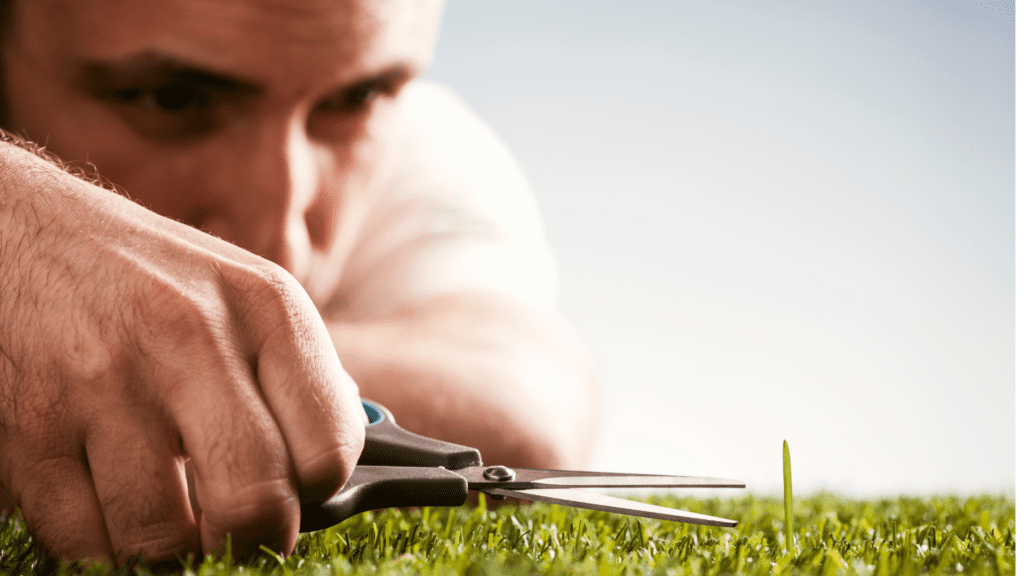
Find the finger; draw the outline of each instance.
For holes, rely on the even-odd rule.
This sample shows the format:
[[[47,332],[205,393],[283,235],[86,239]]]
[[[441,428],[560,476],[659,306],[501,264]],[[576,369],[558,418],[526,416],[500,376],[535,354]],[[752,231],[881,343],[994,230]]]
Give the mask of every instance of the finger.
[[[104,516],[115,560],[120,563],[137,554],[142,554],[151,562],[169,561],[188,552],[200,553],[199,535],[189,500],[180,443],[170,425],[157,413],[146,414],[139,411],[111,410],[114,414],[132,414],[123,418],[108,418],[93,424],[86,437],[86,449],[96,491]]]
[[[263,544],[278,552],[290,553],[297,538],[299,523],[299,501],[286,447],[274,420],[259,394],[248,365],[240,360],[230,362],[231,354],[225,350],[218,350],[207,360],[196,350],[192,357],[196,364],[205,367],[202,373],[190,373],[177,388],[180,392],[169,403],[172,418],[178,426],[186,454],[190,457],[194,472],[195,498],[201,513],[198,521],[203,552],[221,551],[227,535],[231,535],[232,554],[236,557],[244,556]]]
[[[8,490],[0,486],[0,516],[6,518],[18,507],[13,497]]]
[[[84,456],[75,455],[50,458],[35,462],[26,462],[20,477],[13,480],[12,492],[21,509],[28,528],[34,539],[50,553],[63,559],[80,560],[84,563],[95,561],[109,562],[112,558],[112,552],[102,512]]]
[[[260,386],[277,421],[291,457],[303,503],[325,501],[338,492],[349,478],[362,450],[365,430],[362,409],[356,385],[342,367],[325,329],[322,334],[309,334],[313,327],[299,327],[308,333],[295,337],[286,330],[280,330],[267,340],[259,355],[257,371]]]
[[[364,416],[356,384],[343,369],[326,328],[312,303],[304,293],[284,297],[277,307],[273,302],[254,308],[256,312],[246,318],[248,334],[268,334],[257,346],[257,375],[260,387],[282,433],[291,457],[303,503],[326,501],[341,489],[353,470],[363,446],[365,427]]]

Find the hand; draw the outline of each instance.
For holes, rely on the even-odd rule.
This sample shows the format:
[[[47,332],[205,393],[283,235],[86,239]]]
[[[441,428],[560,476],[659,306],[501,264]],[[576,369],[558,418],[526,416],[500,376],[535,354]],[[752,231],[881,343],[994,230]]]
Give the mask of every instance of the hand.
[[[280,267],[209,235],[157,215],[109,191],[76,178],[22,150],[0,145],[0,483],[20,506],[32,534],[46,549],[65,558],[124,560],[139,551],[152,561],[173,559],[177,553],[220,550],[229,532],[234,556],[242,556],[263,544],[289,554],[297,538],[300,503],[326,500],[343,486],[357,461],[363,442],[363,417],[356,386],[344,371],[316,309],[295,280]],[[185,462],[194,468],[196,511],[189,502]]]

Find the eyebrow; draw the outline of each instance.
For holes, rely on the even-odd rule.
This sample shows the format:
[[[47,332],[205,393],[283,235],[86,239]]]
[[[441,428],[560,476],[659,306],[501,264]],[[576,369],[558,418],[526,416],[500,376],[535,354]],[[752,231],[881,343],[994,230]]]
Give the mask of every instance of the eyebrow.
[[[121,89],[143,86],[160,86],[172,83],[183,83],[193,86],[215,90],[226,95],[249,96],[261,93],[262,89],[257,83],[216,71],[173,57],[150,52],[147,52],[114,61],[89,60],[78,63],[75,75],[78,84],[87,91],[102,94],[115,92]]]
[[[413,67],[407,64],[399,63],[372,74],[357,78],[327,93],[324,97],[328,98],[341,96],[370,87],[378,87],[392,85],[396,83],[404,83],[416,76]]]
[[[214,70],[173,57],[152,52],[146,52],[115,61],[86,60],[78,63],[76,74],[77,84],[90,93],[101,95],[110,95],[120,90],[139,87],[157,87],[172,83],[184,83],[192,86],[214,90],[226,96],[256,96],[265,90],[258,83]],[[336,94],[377,83],[409,79],[417,75],[413,67],[403,62],[388,67],[381,71],[355,80],[332,91]]]

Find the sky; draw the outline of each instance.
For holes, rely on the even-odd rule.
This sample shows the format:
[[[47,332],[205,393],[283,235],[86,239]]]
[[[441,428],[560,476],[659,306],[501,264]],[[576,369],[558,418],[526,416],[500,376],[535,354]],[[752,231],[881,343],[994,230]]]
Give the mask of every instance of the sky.
[[[744,480],[754,494],[781,493],[781,444],[789,441],[795,490],[802,494],[824,489],[850,496],[1013,491],[1014,477],[1014,3],[943,0],[776,0],[772,2],[634,0],[447,0],[431,77],[454,88],[511,149],[533,188],[561,274],[559,309],[574,324],[593,354],[601,400],[601,425],[591,469],[724,477]]]

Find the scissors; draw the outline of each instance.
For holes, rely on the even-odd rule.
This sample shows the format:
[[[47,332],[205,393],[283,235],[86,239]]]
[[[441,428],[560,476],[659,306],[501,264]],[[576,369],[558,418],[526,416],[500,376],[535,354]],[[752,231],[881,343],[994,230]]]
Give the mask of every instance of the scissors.
[[[323,503],[302,505],[300,531],[309,532],[331,527],[358,513],[384,508],[419,506],[460,506],[465,502],[469,490],[477,490],[497,499],[509,497],[643,517],[714,526],[734,527],[737,521],[622,499],[586,491],[579,488],[613,488],[656,487],[745,488],[745,483],[732,480],[697,477],[513,468],[502,466],[484,466],[477,449],[416,435],[401,428],[387,409],[381,405],[364,399],[362,404],[368,418],[364,447],[353,474],[338,494]]]

